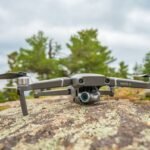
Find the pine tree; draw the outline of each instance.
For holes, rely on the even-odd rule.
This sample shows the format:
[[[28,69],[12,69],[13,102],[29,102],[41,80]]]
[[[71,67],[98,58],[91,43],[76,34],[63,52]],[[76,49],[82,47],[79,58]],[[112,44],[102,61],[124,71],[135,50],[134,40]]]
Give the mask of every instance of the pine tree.
[[[143,72],[147,74],[150,74],[150,52],[148,52],[145,57],[144,60],[144,67]]]
[[[119,68],[117,73],[117,77],[126,78],[128,77],[128,65],[126,65],[124,61],[121,61],[119,64]]]
[[[69,49],[71,54],[67,58],[63,59],[63,62],[68,69],[69,73],[69,74],[82,73],[97,73],[101,74],[108,75],[109,71],[109,64],[110,64],[116,60],[111,56],[111,52],[107,47],[102,45],[100,41],[98,39],[98,30],[94,29],[89,29],[85,30],[82,30],[80,31],[76,34],[72,36],[71,35],[70,42],[66,44]]]
[[[31,36],[30,38],[26,39],[27,44],[29,45],[28,48],[20,48],[19,51],[16,52],[16,51],[8,55],[8,63],[11,71],[25,71],[35,73],[37,73],[39,79],[48,79],[53,77],[57,77],[61,75],[61,68],[59,65],[59,60],[55,58],[61,48],[60,45],[55,42],[53,45],[52,50],[51,48],[51,53],[52,54],[48,53],[47,45],[48,47],[48,37],[45,36],[43,32],[39,31],[36,35]],[[52,55],[49,57],[48,59],[48,55]]]

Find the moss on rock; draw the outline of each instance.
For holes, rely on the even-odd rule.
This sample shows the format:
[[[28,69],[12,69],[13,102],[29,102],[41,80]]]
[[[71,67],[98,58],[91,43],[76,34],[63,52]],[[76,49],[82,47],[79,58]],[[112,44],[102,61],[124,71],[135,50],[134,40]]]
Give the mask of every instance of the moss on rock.
[[[13,102],[14,107],[5,110],[0,113],[0,148],[6,149],[10,149],[12,148],[17,150],[24,149],[28,150],[51,149],[72,149],[76,150],[85,149],[92,149],[90,150],[99,149],[148,149],[150,146],[150,128],[149,124],[150,116],[150,103],[142,104],[136,104],[129,101],[120,100],[116,101],[114,100],[102,101],[95,105],[83,106],[73,103],[70,97],[57,97],[51,98],[51,97],[44,100],[32,101],[28,101],[29,115],[25,117],[22,116],[21,111],[19,106],[19,102]]]

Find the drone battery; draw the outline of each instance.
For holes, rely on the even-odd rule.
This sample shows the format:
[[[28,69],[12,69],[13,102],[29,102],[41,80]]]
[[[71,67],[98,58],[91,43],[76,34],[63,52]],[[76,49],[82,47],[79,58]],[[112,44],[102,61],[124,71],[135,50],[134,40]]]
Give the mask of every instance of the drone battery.
[[[29,82],[29,77],[21,77],[19,78],[18,79],[18,86],[28,86],[30,81]]]

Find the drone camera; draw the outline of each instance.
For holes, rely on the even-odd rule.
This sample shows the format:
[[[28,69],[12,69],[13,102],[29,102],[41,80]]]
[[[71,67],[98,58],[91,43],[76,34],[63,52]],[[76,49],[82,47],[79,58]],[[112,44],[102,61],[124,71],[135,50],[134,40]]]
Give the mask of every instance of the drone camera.
[[[79,97],[81,101],[81,102],[86,103],[88,103],[90,99],[90,94],[87,92],[82,92],[79,96]]]
[[[99,101],[100,95],[100,93],[97,87],[89,86],[86,87],[86,86],[82,87],[81,88],[80,86],[78,95],[77,100],[78,98],[77,102],[80,102],[84,104],[88,103],[95,102]]]

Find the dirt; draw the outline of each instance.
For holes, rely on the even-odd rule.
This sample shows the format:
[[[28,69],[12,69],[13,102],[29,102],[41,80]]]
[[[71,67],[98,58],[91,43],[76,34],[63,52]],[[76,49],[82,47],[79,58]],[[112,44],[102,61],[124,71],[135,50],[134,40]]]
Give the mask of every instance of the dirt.
[[[117,150],[121,149],[126,150],[146,150],[150,148],[150,101],[144,102],[133,102],[126,100],[103,100],[98,103],[94,105],[85,106],[76,104],[72,102],[71,98],[63,96],[64,97],[49,97],[45,99],[28,100],[29,115],[25,117],[22,116],[20,108],[19,101],[0,104],[0,106],[7,106],[11,107],[0,112],[0,150],[12,150],[10,149],[19,150],[39,150],[44,149],[51,150],[65,150],[81,150],[85,149],[94,150],[110,150],[108,149]]]

